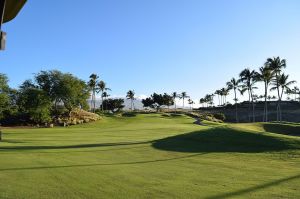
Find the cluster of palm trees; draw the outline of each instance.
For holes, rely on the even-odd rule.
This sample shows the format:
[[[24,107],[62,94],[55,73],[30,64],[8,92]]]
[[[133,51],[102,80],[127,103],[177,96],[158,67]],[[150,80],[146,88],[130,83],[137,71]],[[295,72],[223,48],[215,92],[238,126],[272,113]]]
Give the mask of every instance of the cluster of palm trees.
[[[286,60],[279,57],[275,57],[271,58],[268,58],[262,67],[260,67],[258,71],[252,70],[248,68],[244,69],[239,75],[239,79],[233,78],[228,82],[227,81],[226,87],[216,91],[214,94],[218,95],[219,105],[226,105],[227,103],[226,98],[229,94],[230,91],[233,91],[234,95],[236,122],[240,121],[239,120],[238,115],[238,94],[244,95],[246,92],[248,96],[249,110],[248,112],[249,122],[255,122],[255,102],[260,98],[264,98],[264,108],[263,121],[265,122],[269,121],[268,116],[268,100],[277,98],[276,114],[277,112],[277,121],[280,122],[282,121],[282,112],[281,103],[283,98],[283,94],[285,93],[294,95],[294,99],[297,100],[298,94],[300,100],[300,91],[298,87],[291,88],[289,87],[297,81],[289,81],[289,75],[284,74],[284,70],[286,67]],[[262,82],[264,85],[264,95],[257,96],[254,91],[259,88],[256,86],[258,82]],[[278,97],[273,97],[269,95],[269,91],[276,91]],[[207,103],[207,99],[209,102],[209,97],[205,97],[200,100],[200,103]]]
[[[187,92],[182,92],[178,94],[177,92],[173,92],[171,95],[173,99],[174,103],[175,113],[177,109],[176,104],[176,100],[177,98],[182,99],[182,106],[184,109],[185,105],[185,100],[188,99],[188,104],[190,105],[190,109],[192,109],[193,104],[195,104],[195,102],[189,97],[191,96],[188,96]]]
[[[88,81],[88,85],[90,89],[92,94],[91,95],[91,106],[90,106],[92,111],[95,112],[96,108],[96,93],[101,93],[101,102],[102,102],[108,97],[109,97],[108,91],[111,91],[111,89],[107,87],[105,82],[103,80],[99,80],[99,76],[96,74],[91,74],[89,78],[91,79]],[[103,112],[103,103],[101,103],[101,109]]]

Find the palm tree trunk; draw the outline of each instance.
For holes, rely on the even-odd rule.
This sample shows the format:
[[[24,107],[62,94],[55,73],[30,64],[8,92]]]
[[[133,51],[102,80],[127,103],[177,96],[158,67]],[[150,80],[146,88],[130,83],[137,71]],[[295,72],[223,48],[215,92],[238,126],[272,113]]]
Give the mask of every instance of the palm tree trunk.
[[[268,104],[267,100],[268,90],[268,85],[269,84],[265,83],[265,122],[268,122]]]
[[[234,89],[235,97],[235,101],[236,115],[236,123],[238,123],[238,111],[237,100],[236,89]]]
[[[103,113],[103,92],[102,90],[101,97],[101,109]]]
[[[249,122],[251,122],[251,116],[250,111],[251,113],[250,109],[251,111],[251,98],[250,91],[248,88],[248,93],[249,99],[248,103],[249,102],[248,108],[248,112]]]
[[[183,110],[184,108],[184,102],[185,98],[183,96]]]
[[[177,112],[176,105],[176,98],[174,98],[174,102],[175,110],[175,114]]]

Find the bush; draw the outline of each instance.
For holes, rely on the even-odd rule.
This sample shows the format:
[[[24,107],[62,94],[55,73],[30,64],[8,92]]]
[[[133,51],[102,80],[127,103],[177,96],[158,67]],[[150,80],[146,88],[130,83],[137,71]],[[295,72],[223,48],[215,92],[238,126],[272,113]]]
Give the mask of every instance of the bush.
[[[226,119],[225,115],[222,113],[216,113],[212,115],[215,116],[213,117],[219,120],[224,121],[226,120]]]

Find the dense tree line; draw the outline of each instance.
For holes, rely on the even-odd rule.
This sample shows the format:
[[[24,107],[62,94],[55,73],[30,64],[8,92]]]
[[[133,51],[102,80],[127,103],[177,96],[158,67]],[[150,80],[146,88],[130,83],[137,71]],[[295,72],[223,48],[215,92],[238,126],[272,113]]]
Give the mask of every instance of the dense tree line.
[[[67,115],[75,108],[80,108],[86,110],[88,109],[87,99],[89,98],[89,88],[84,81],[68,73],[63,73],[56,70],[50,71],[42,71],[36,74],[33,79],[24,81],[21,86],[17,90],[9,88],[8,83],[8,78],[3,74],[0,75],[0,115],[1,123],[40,123],[51,122],[53,118],[62,115]]]

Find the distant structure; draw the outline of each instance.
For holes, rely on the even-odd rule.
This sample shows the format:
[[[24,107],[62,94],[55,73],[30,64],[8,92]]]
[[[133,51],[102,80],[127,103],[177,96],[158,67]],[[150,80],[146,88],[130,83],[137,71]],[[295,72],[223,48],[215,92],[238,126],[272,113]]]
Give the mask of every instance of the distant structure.
[[[6,38],[6,33],[2,31],[2,24],[3,24],[10,21],[14,19],[22,8],[26,2],[28,0],[0,0],[0,50],[5,50]]]

